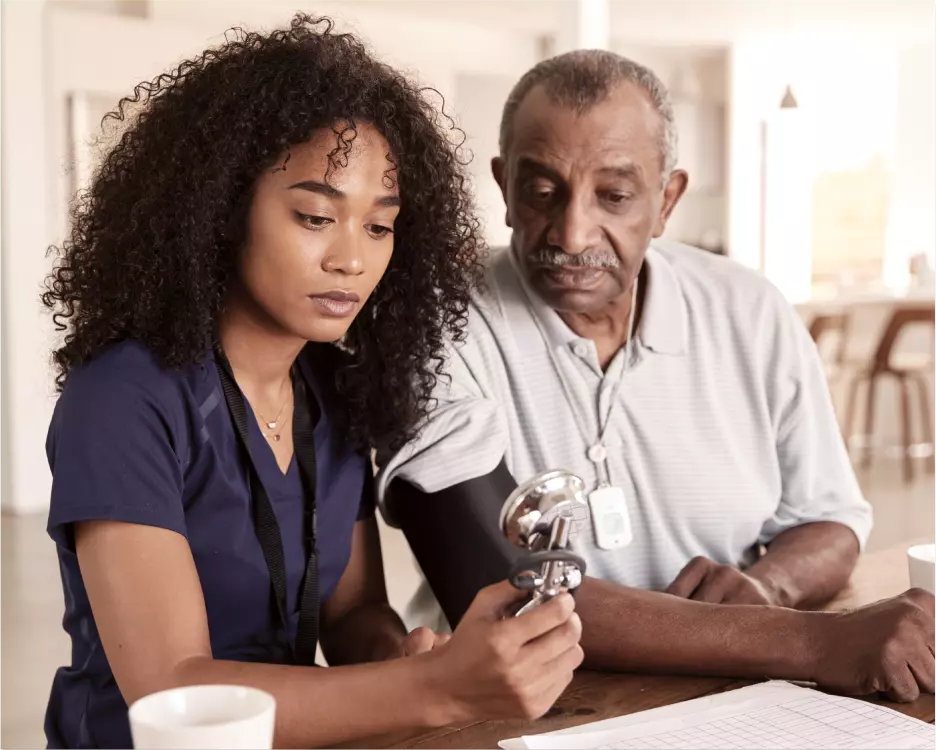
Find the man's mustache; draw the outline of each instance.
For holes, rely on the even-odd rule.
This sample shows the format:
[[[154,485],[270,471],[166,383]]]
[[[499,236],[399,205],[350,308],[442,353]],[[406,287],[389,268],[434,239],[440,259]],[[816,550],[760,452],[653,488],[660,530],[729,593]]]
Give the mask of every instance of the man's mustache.
[[[528,262],[535,265],[561,267],[619,268],[620,264],[619,258],[612,251],[597,251],[574,255],[566,253],[560,249],[548,247],[539,247],[528,256]]]

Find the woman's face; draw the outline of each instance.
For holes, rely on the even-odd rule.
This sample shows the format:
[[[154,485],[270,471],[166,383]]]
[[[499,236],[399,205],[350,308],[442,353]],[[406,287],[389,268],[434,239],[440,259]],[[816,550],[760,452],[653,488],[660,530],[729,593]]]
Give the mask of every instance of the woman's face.
[[[371,125],[359,124],[346,165],[332,169],[326,180],[329,153],[337,147],[336,134],[330,130],[318,132],[309,142],[294,146],[257,180],[249,213],[247,241],[240,260],[240,278],[249,301],[274,329],[311,341],[333,341],[342,337],[386,270],[394,247],[393,226],[401,204],[396,186],[388,187],[389,144]]]

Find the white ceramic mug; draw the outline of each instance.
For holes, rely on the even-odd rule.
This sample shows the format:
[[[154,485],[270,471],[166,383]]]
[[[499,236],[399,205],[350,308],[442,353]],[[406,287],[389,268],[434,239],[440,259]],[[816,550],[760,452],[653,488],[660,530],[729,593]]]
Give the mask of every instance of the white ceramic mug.
[[[149,695],[135,702],[128,710],[134,747],[138,750],[177,749],[235,748],[239,749],[258,748],[265,750],[272,748],[275,712],[275,700],[271,695],[261,690],[241,686],[208,685],[178,688]]]
[[[936,555],[936,544],[925,544],[912,547],[908,550],[909,575],[911,587],[922,588],[936,595],[936,563],[934,563],[934,555]]]

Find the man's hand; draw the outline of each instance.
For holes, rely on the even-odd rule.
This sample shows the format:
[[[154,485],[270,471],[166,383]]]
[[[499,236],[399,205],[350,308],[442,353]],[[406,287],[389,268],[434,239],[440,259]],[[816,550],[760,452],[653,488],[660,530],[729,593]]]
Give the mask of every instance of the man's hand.
[[[685,566],[665,592],[682,598],[717,604],[736,604],[779,605],[780,603],[767,584],[733,566],[717,563],[705,557],[695,557]]]
[[[822,687],[845,694],[858,695],[880,692],[897,701],[914,701],[922,691],[934,693],[934,596],[922,589],[913,589],[896,597],[854,610],[836,614],[831,621],[818,623],[821,629],[813,636],[818,647],[816,655],[816,672],[811,678]]]

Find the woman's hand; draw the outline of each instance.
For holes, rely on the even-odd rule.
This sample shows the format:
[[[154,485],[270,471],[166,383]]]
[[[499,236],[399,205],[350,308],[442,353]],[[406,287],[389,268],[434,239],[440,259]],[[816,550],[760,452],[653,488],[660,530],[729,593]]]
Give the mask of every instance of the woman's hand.
[[[428,652],[449,642],[451,635],[436,633],[427,627],[418,627],[411,631],[403,640],[401,644],[402,652],[399,656],[412,656]]]
[[[437,644],[434,639],[430,658],[434,660],[433,693],[443,698],[444,723],[482,718],[538,718],[548,710],[570,682],[574,671],[582,663],[583,651],[579,645],[581,622],[575,613],[573,597],[565,594],[518,617],[504,617],[508,607],[524,595],[505,581],[481,590],[461,621],[450,641]],[[415,636],[425,648],[429,641],[428,635]]]
[[[411,631],[405,636],[398,638],[392,646],[375,654],[375,661],[383,661],[427,653],[445,644],[451,639],[451,635],[436,633],[427,627],[418,627]]]

